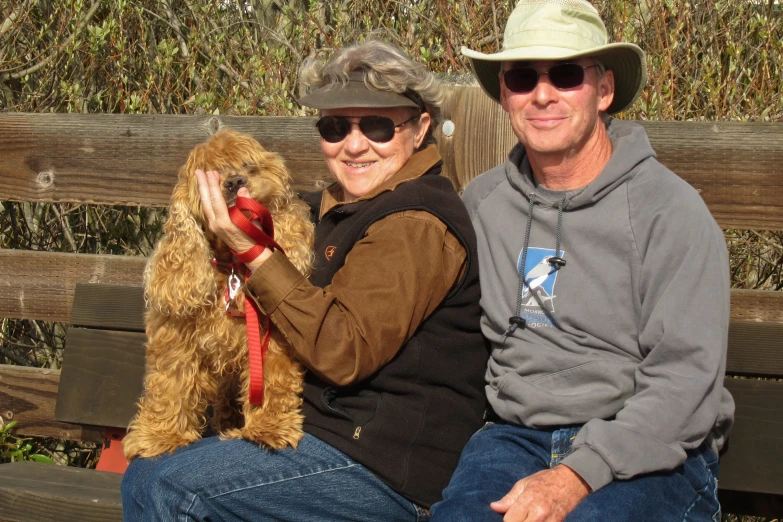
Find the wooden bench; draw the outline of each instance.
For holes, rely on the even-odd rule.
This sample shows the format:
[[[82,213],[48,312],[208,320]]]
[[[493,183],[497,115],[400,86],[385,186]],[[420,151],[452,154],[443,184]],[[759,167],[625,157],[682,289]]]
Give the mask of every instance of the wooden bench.
[[[62,371],[0,365],[0,420],[18,422],[17,431],[26,435],[99,442],[107,438],[106,428],[123,427],[132,414],[143,371],[143,303],[140,285],[145,258],[0,249],[0,317],[63,322],[69,325]],[[268,117],[40,114],[0,113],[0,201],[53,202],[166,207],[176,176],[190,149],[223,126],[252,134],[269,149],[283,154],[299,190],[321,189],[329,182],[311,117]],[[720,496],[726,513],[770,516],[783,515],[783,301],[783,292],[733,289],[727,378],[725,382],[737,402],[736,422],[728,448],[721,458]],[[642,122],[661,161],[697,188],[724,229],[783,230],[783,123]],[[26,462],[0,465],[0,521],[67,520],[120,520],[119,474]],[[515,141],[503,111],[474,86],[454,86],[443,116],[454,123],[453,132],[436,131],[447,174],[459,189],[477,174],[501,162]]]

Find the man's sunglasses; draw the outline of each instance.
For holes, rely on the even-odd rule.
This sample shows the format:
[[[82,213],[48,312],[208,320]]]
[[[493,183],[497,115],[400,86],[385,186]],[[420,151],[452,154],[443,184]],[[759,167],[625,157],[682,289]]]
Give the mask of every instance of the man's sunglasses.
[[[531,67],[521,67],[510,69],[504,73],[504,83],[509,90],[515,93],[528,93],[534,90],[538,83],[539,77],[543,75],[547,75],[551,84],[559,90],[574,88],[580,86],[584,81],[584,70],[598,66],[597,64],[586,66],[573,63],[566,63],[553,66],[548,71],[540,72]]]
[[[420,118],[420,113],[399,124],[395,124],[393,120],[387,117],[379,116],[364,116],[359,118],[358,125],[360,130],[369,140],[379,143],[385,143],[390,141],[395,137],[396,129],[410,122]],[[351,132],[352,123],[350,118],[343,116],[324,116],[315,123],[322,138],[329,143],[337,143],[345,139],[347,135]]]

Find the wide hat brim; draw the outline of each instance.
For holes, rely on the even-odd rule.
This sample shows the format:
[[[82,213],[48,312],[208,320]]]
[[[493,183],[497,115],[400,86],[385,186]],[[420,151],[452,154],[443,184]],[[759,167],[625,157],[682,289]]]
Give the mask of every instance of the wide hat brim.
[[[403,107],[421,108],[414,100],[396,92],[375,89],[367,85],[364,79],[364,74],[359,72],[351,72],[346,83],[335,82],[322,86],[305,96],[296,100],[300,105],[321,110],[326,109],[353,108],[380,108]]]
[[[475,76],[486,93],[496,101],[500,101],[500,73],[502,62],[509,61],[559,61],[590,57],[600,60],[608,69],[613,71],[615,83],[614,98],[607,111],[610,115],[620,112],[631,106],[641,93],[647,78],[647,71],[644,53],[637,45],[628,43],[612,43],[576,52],[572,49],[555,47],[534,46],[511,49],[492,54],[485,54],[463,47],[461,51],[470,61]]]

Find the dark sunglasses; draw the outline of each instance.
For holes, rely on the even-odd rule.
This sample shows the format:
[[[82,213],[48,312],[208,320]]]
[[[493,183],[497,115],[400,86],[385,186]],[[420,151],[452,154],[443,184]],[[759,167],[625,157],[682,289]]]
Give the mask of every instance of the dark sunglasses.
[[[552,85],[560,90],[574,88],[581,85],[584,81],[584,70],[598,66],[597,64],[586,66],[573,63],[565,63],[553,66],[548,71],[540,72],[531,67],[520,67],[509,70],[504,73],[504,81],[507,88],[511,91],[517,93],[528,93],[534,90],[541,75],[547,75]]]
[[[379,116],[364,116],[359,118],[358,125],[360,130],[369,140],[379,143],[385,143],[390,141],[395,137],[396,129],[410,122],[420,118],[420,113],[399,124],[395,124],[393,120],[387,117]],[[324,116],[315,123],[322,138],[329,143],[337,143],[345,139],[351,131],[352,124],[349,118],[344,116]]]

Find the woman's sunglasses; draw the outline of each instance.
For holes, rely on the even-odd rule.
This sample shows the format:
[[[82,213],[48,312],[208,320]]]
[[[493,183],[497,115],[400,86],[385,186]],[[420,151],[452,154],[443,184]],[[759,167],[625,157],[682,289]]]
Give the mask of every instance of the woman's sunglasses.
[[[399,124],[395,124],[393,120],[387,117],[379,116],[364,116],[359,118],[358,125],[360,130],[369,140],[379,143],[385,143],[390,141],[395,137],[396,129],[410,122],[420,118],[420,113]],[[325,116],[316,121],[316,126],[322,138],[329,143],[337,143],[345,139],[351,131],[352,123],[350,118],[343,116]]]
[[[584,70],[598,66],[598,64],[588,66],[584,66],[573,63],[566,63],[553,66],[548,71],[540,72],[531,67],[521,67],[510,69],[504,73],[504,83],[509,90],[516,93],[528,93],[534,90],[541,75],[547,75],[551,84],[559,90],[574,88],[580,86],[584,81]]]

